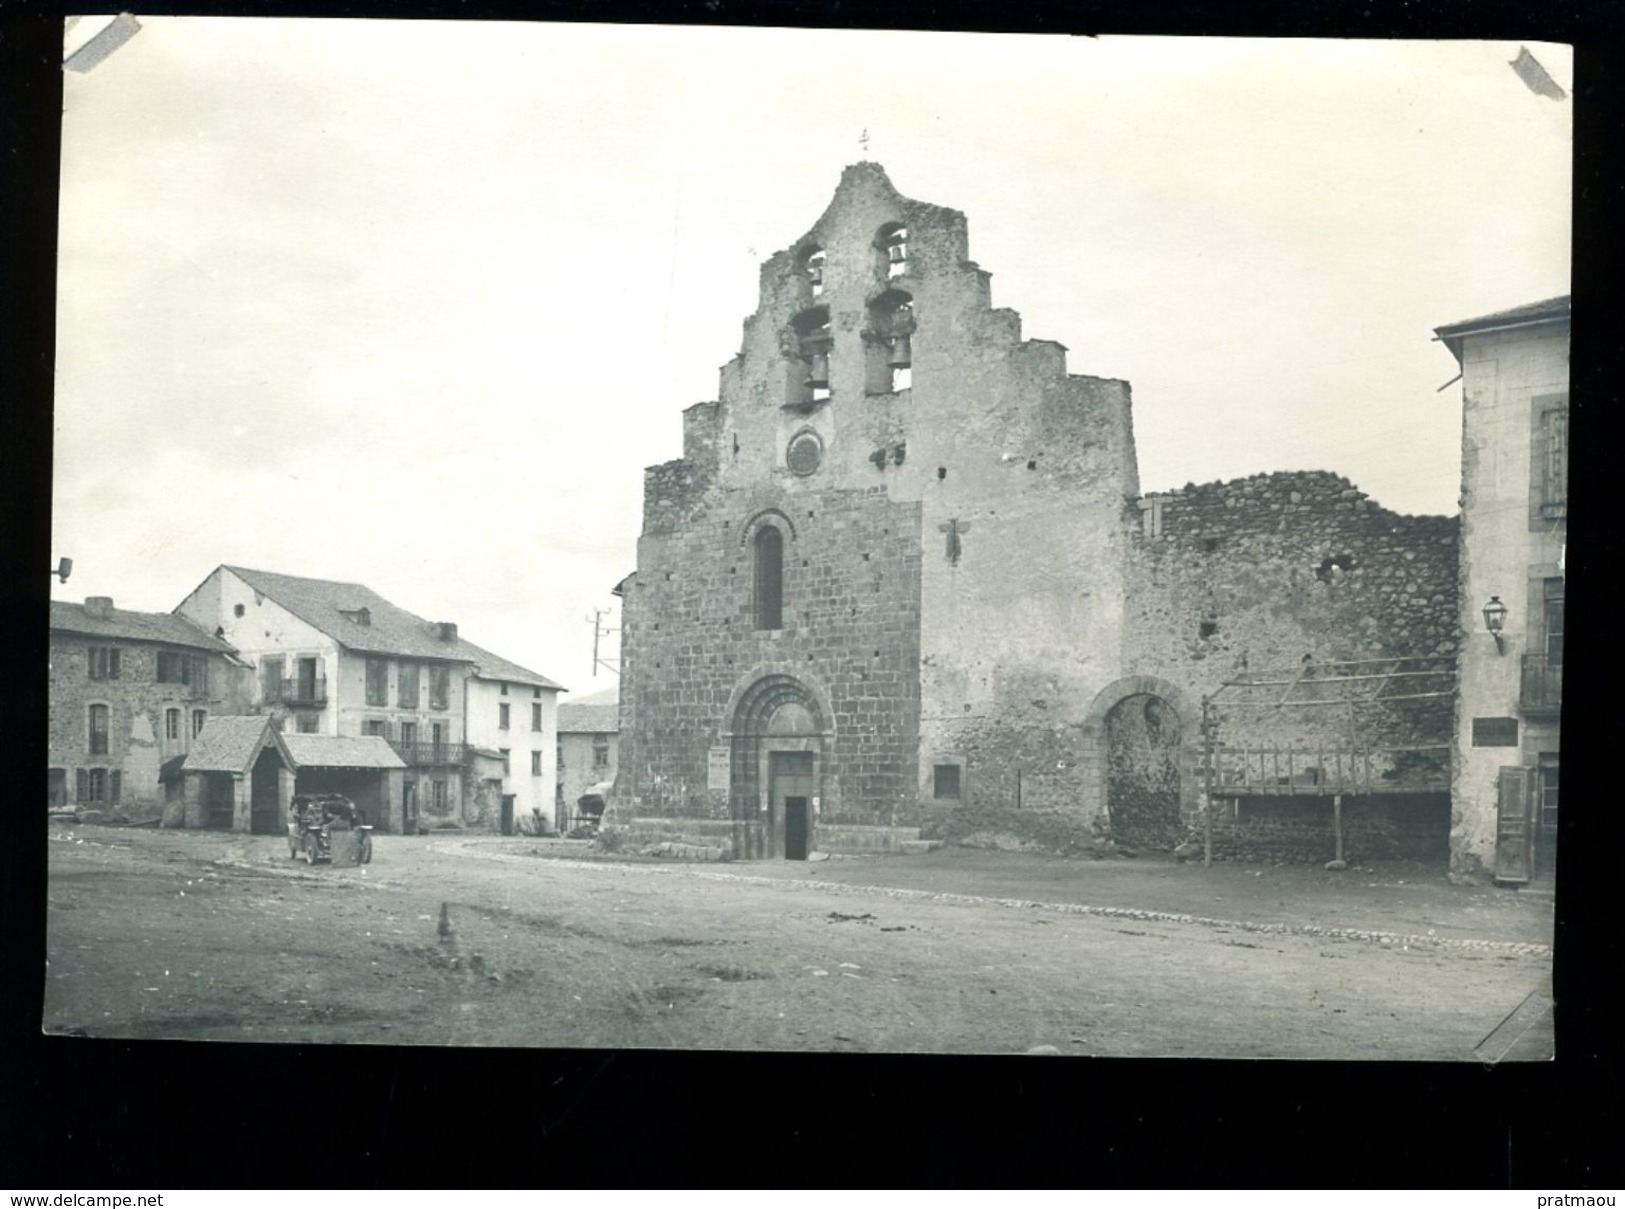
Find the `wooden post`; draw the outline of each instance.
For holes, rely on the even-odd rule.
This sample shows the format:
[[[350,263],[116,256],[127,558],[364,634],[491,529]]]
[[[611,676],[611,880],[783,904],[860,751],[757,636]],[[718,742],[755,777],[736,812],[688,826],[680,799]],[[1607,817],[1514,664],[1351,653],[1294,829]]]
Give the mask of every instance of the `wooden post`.
[[[1203,737],[1204,763],[1203,825],[1204,833],[1204,867],[1210,866],[1212,861],[1212,819],[1214,776],[1214,729],[1209,696],[1203,695],[1201,705],[1202,710],[1201,727]]]
[[[1022,772],[1019,768],[1016,771],[1016,809],[1021,809],[1023,805],[1023,795]]]
[[[1343,836],[1341,816],[1342,793],[1333,794],[1333,811],[1335,850],[1335,857],[1338,862],[1343,861]]]

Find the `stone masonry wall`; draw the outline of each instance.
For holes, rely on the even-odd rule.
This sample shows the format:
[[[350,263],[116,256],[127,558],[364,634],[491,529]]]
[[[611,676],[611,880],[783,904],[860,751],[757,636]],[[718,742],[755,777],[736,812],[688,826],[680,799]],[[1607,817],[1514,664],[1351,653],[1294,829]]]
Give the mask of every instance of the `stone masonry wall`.
[[[1194,703],[1240,671],[1292,673],[1308,656],[1315,662],[1415,656],[1439,656],[1447,667],[1457,651],[1457,518],[1399,515],[1379,506],[1345,478],[1325,472],[1279,472],[1147,497],[1131,516],[1125,646],[1130,670],[1178,683]],[[1349,742],[1348,712],[1342,709],[1255,711],[1233,710],[1224,714],[1221,743]],[[1356,710],[1356,731],[1362,744],[1448,743],[1451,703],[1446,699]],[[1188,738],[1196,738],[1199,718],[1182,719]]]
[[[825,696],[833,715],[832,763],[826,766],[820,819],[826,822],[899,823],[918,734],[919,507],[887,500],[884,489],[797,492],[793,500],[768,483],[747,491],[719,493],[679,531],[647,534],[640,542],[639,570],[624,599],[622,617],[623,667],[618,802],[639,814],[672,817],[726,817],[729,803],[707,789],[707,748],[728,743],[728,703],[735,690],[774,670],[794,675]],[[750,520],[775,508],[793,534],[784,544],[784,627],[772,632],[753,628]]]

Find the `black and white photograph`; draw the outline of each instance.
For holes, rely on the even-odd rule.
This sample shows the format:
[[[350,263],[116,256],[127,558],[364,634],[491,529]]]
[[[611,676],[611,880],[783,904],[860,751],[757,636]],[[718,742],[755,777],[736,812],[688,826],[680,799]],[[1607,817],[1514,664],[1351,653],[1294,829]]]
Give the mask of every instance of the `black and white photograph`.
[[[1524,1063],[1552,1061],[1568,493],[1573,51],[1555,42],[1058,35],[502,22],[136,16],[65,22],[51,520],[45,1032],[53,1037],[308,1045]]]

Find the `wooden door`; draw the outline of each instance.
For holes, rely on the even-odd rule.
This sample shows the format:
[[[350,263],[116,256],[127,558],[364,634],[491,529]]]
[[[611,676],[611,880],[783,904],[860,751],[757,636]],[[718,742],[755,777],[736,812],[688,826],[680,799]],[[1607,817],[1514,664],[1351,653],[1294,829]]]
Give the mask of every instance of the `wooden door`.
[[[1532,836],[1533,768],[1506,766],[1499,770],[1497,782],[1497,834],[1494,877],[1496,881],[1507,883],[1528,883],[1532,874]]]
[[[785,798],[785,858],[789,860],[806,860],[809,852],[810,832],[810,799],[803,795],[792,795]]]
[[[783,837],[783,854],[786,859],[805,859],[812,846],[813,825],[811,803],[815,793],[813,754],[809,752],[772,752],[770,756],[771,794],[770,826],[773,832]],[[791,855],[791,800],[801,802],[796,808],[798,819],[794,826],[798,829],[795,839],[799,855]]]

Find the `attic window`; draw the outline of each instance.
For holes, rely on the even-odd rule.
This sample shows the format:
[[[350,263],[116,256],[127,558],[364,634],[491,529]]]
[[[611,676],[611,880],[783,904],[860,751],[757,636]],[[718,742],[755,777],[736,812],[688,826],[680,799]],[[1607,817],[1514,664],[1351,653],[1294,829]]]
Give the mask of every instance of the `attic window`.
[[[370,626],[371,620],[370,610],[365,606],[352,610],[340,610],[341,615],[354,624],[365,626]]]

